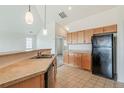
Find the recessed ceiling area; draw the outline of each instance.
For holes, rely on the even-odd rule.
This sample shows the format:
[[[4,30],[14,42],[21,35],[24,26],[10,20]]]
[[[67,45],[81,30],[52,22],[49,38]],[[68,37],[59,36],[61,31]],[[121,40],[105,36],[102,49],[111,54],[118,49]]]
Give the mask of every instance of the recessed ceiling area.
[[[47,23],[50,23],[52,21],[56,21],[54,22],[61,24],[59,25],[63,25],[63,26],[68,24],[74,21],[82,19],[95,14],[111,9],[117,7],[117,5],[47,5],[46,10],[47,8],[47,14],[46,12],[47,18]],[[37,9],[41,17],[41,20],[43,20],[43,16],[44,14],[43,9],[44,11],[43,6],[36,6]],[[61,18],[59,15],[60,12],[63,12],[68,16],[64,18]]]

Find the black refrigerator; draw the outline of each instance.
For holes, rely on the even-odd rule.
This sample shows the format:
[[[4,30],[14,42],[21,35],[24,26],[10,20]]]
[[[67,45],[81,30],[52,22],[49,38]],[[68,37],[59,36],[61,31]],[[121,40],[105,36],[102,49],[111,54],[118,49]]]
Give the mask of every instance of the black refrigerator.
[[[112,79],[116,79],[116,36],[115,38],[114,34],[102,34],[100,35],[94,35],[92,38],[92,73],[98,75],[108,78]]]

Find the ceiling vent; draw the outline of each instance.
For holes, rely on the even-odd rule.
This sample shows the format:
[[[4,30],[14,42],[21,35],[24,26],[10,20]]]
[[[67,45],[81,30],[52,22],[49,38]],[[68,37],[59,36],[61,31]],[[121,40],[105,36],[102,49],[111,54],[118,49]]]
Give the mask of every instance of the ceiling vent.
[[[64,13],[66,12],[60,12],[59,15],[62,19],[67,17],[68,16]]]

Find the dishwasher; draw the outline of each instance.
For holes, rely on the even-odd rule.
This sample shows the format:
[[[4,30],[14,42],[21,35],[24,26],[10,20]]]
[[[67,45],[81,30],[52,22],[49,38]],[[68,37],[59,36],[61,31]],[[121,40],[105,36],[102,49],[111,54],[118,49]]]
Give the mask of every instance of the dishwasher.
[[[46,73],[45,74],[45,88],[54,88],[55,86],[55,84],[54,73],[55,75],[54,70],[54,64],[51,64]]]

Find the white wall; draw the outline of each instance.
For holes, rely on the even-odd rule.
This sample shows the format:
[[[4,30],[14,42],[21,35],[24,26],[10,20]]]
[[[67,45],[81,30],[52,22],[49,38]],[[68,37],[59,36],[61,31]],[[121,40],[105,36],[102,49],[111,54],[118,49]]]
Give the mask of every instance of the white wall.
[[[69,50],[71,50],[84,51],[91,52],[92,50],[92,45],[90,44],[71,44],[73,45],[69,45]]]
[[[123,82],[124,82],[124,6],[122,6],[115,8],[101,13],[91,16],[90,16],[84,19],[80,20],[74,22],[69,24],[68,26],[72,32],[74,31],[78,31],[80,30],[92,28],[103,26],[113,24],[117,24],[118,26],[117,42],[117,67],[118,81]]]
[[[116,8],[106,11],[100,13],[95,15],[91,16],[85,18],[71,23],[67,25],[70,29],[71,32],[83,30],[91,28],[98,27],[102,26],[109,25],[117,23],[118,19],[118,13],[117,15],[118,8]]]
[[[48,34],[45,36],[43,35],[42,30],[38,33],[37,38],[37,48],[51,48],[52,49],[52,53],[55,53],[55,23],[53,22],[49,23],[51,24],[47,24],[47,26]]]
[[[56,22],[55,27],[56,36],[66,37],[67,36],[67,32],[65,28],[64,30],[64,27],[59,24],[57,24]]]
[[[40,18],[38,14],[36,8],[35,10],[35,6],[31,6],[31,8],[34,18],[34,23],[31,25],[27,25],[25,22],[24,17],[25,19],[25,14],[28,9],[28,6],[15,5],[15,6],[6,5],[4,6],[0,6],[0,52],[12,51],[17,50],[25,50],[25,39],[28,35],[29,36],[33,37],[33,48],[36,48],[36,43],[35,45],[36,40],[36,36],[37,32],[41,29],[40,24]],[[31,34],[29,34],[29,30],[30,31],[34,32]]]

